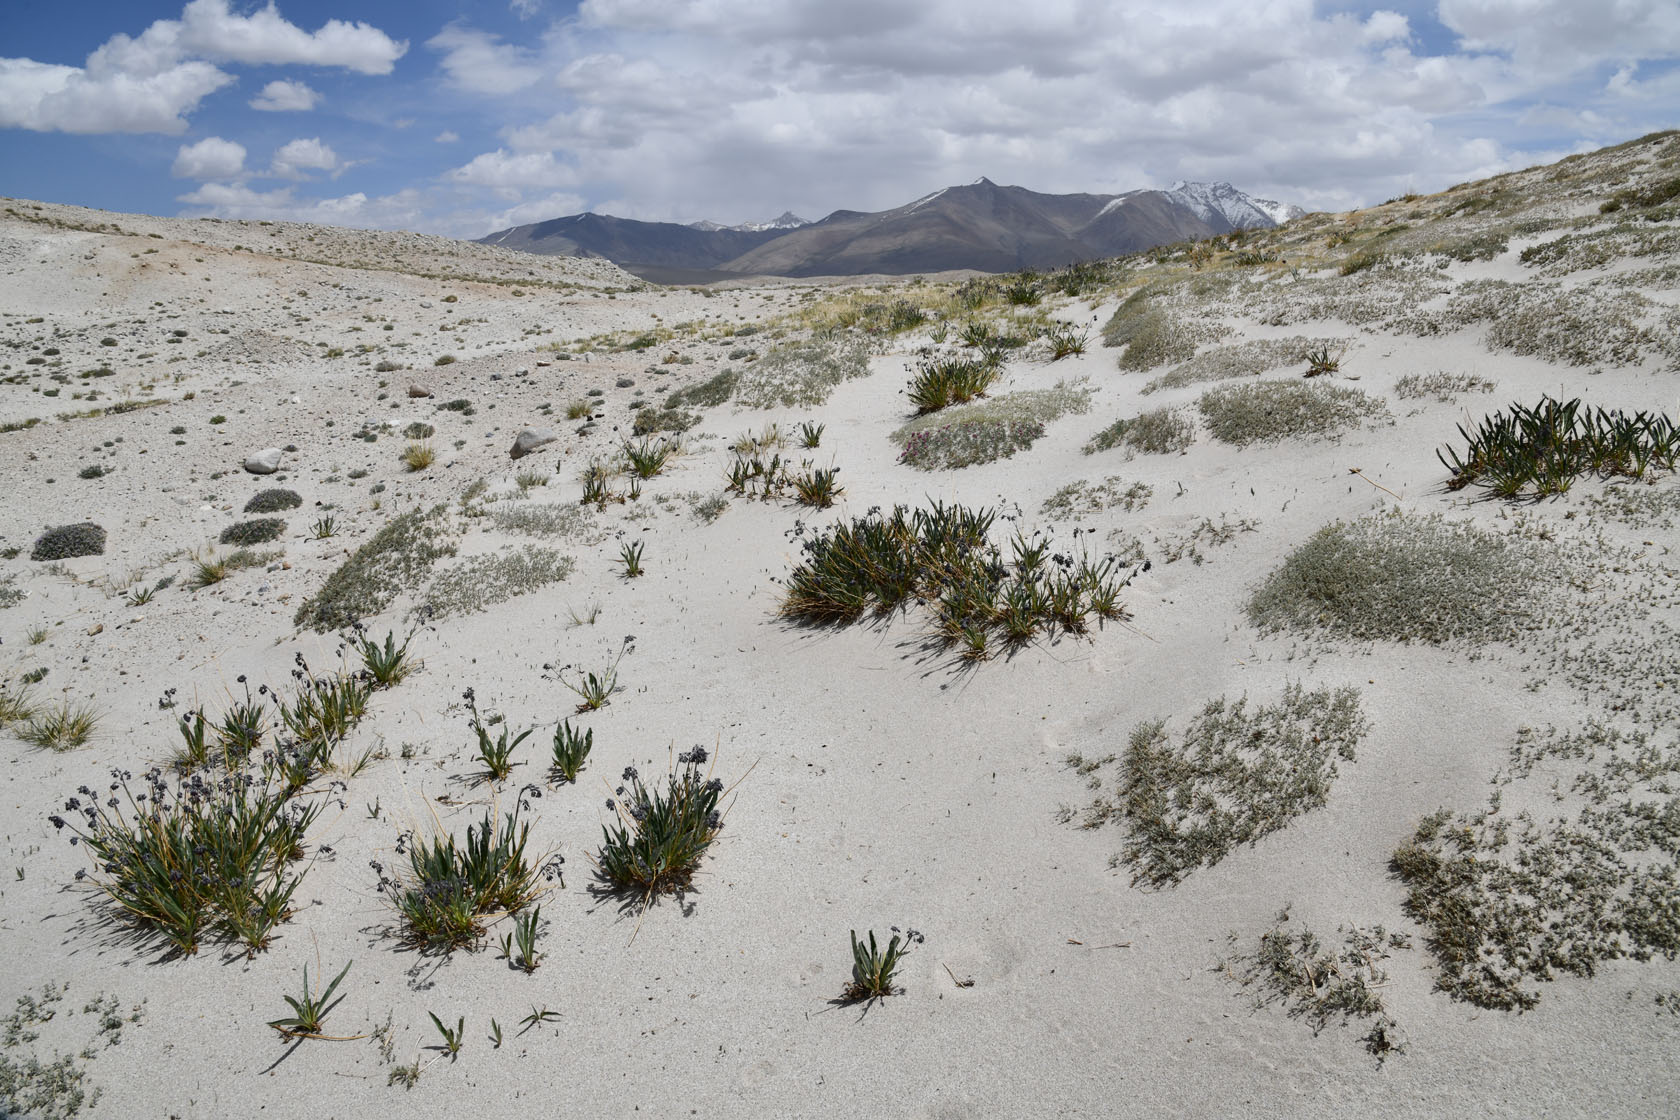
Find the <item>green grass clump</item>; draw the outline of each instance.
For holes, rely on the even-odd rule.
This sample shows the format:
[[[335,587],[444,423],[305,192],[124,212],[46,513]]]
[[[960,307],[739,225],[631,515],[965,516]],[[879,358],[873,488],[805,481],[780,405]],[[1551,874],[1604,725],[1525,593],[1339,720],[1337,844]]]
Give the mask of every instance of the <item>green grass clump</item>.
[[[1216,439],[1240,446],[1306,435],[1332,435],[1356,426],[1362,419],[1385,414],[1384,402],[1355,389],[1336,385],[1275,380],[1213,388],[1204,393],[1196,403],[1206,425]]]
[[[770,350],[741,375],[735,390],[736,402],[750,408],[811,407],[823,404],[833,390],[843,382],[867,375],[871,344],[866,336],[832,332],[815,335],[808,340],[783,343]]]
[[[1486,418],[1474,432],[1458,426],[1469,447],[1463,456],[1451,448],[1436,453],[1452,474],[1447,486],[1454,491],[1476,482],[1487,486],[1498,497],[1515,498],[1530,492],[1536,497],[1566,493],[1579,475],[1643,477],[1653,468],[1672,471],[1680,454],[1680,428],[1668,417],[1642,411],[1630,416],[1618,410],[1586,409],[1579,397],[1563,403],[1546,396],[1533,408],[1512,404],[1509,414],[1500,411]]]
[[[407,869],[389,878],[380,864],[373,865],[380,878],[379,888],[397,908],[404,940],[424,951],[447,951],[475,946],[484,934],[486,917],[520,911],[542,894],[544,879],[558,875],[558,857],[538,867],[527,854],[529,823],[519,821],[517,808],[499,823],[488,809],[478,824],[468,826],[464,843],[458,845],[452,834],[412,839],[407,844]]]
[[[617,813],[614,822],[603,826],[603,844],[594,858],[600,879],[612,889],[630,894],[645,908],[656,896],[685,890],[723,826],[723,815],[718,806],[725,792],[723,781],[699,769],[708,761],[708,751],[698,746],[678,756],[677,764],[663,784],[645,785],[634,766],[625,768],[617,797],[608,804]]]
[[[389,607],[399,594],[418,586],[438,559],[455,554],[455,546],[446,535],[444,519],[448,507],[441,504],[428,511],[415,510],[399,515],[364,544],[327,579],[320,592],[304,601],[294,615],[294,625],[320,632],[342,630]]]
[[[1097,433],[1082,449],[1088,455],[1124,445],[1131,453],[1165,454],[1185,451],[1193,442],[1195,430],[1193,422],[1174,409],[1162,408],[1142,413],[1133,418],[1122,418]]]
[[[32,710],[26,723],[17,733],[24,741],[41,749],[59,752],[71,750],[84,746],[92,737],[98,725],[98,715],[94,708],[86,704],[72,704],[67,698],[56,705]]]
[[[237,773],[213,783],[194,775],[174,786],[155,768],[143,775],[145,787],[138,795],[119,777],[120,798],[83,790],[65,803],[64,814],[49,818],[58,829],[70,828],[95,863],[88,877],[122,921],[165,942],[175,953],[195,954],[204,938],[218,938],[240,945],[249,954],[268,947],[276,927],[293,913],[292,899],[308,866],[298,864],[305,832],[326,806],[289,801],[282,789]]]
[[[867,947],[856,936],[855,930],[850,931],[852,954],[851,978],[840,996],[840,1003],[869,1002],[903,992],[894,985],[895,974],[904,957],[908,955],[912,943],[919,943],[924,939],[918,931],[910,930],[902,934],[893,926],[891,938],[884,950],[879,946],[873,930],[868,931]]]
[[[919,363],[909,387],[909,399],[919,415],[934,412],[955,404],[967,403],[985,395],[987,390],[1001,375],[1001,367],[989,361],[964,358],[926,359]]]
[[[280,518],[259,518],[226,526],[219,536],[219,543],[245,546],[271,542],[279,538],[286,528],[286,521]]]
[[[50,529],[35,541],[30,554],[31,559],[37,561],[52,561],[104,553],[107,537],[106,530],[91,521],[60,526]]]
[[[1484,530],[1467,521],[1447,521],[1438,515],[1420,516],[1396,512],[1328,525],[1295,550],[1263,582],[1246,607],[1250,623],[1264,630],[1296,630],[1349,640],[1442,643],[1460,639],[1475,642],[1510,641],[1543,614],[1553,589],[1566,575],[1557,553],[1541,544]]]
[[[302,496],[292,489],[273,488],[261,491],[252,497],[244,507],[243,512],[250,514],[268,514],[281,512],[302,506]]]
[[[994,642],[1016,646],[1046,632],[1087,633],[1093,617],[1114,620],[1125,616],[1118,596],[1128,580],[1118,575],[1118,560],[1051,562],[1051,541],[1041,536],[1014,536],[1009,559],[987,536],[998,511],[937,504],[930,511],[897,506],[889,517],[875,512],[816,534],[803,543],[805,558],[787,578],[780,615],[810,625],[849,625],[870,615],[883,620],[915,602],[928,605],[934,616],[933,640],[972,662],[991,657]]]
[[[1099,798],[1086,813],[1084,824],[1092,828],[1113,817],[1123,818],[1130,834],[1117,860],[1131,867],[1133,885],[1174,886],[1198,867],[1212,867],[1241,845],[1253,843],[1326,803],[1340,761],[1353,761],[1356,746],[1370,727],[1360,711],[1357,688],[1307,690],[1291,683],[1276,704],[1249,708],[1246,696],[1232,704],[1222,697],[1207,704],[1175,742],[1167,733],[1165,719],[1142,722],[1131,732],[1113,799]]]
[[[572,558],[551,549],[533,545],[526,545],[517,549],[471,557],[439,574],[424,593],[421,609],[438,618],[475,613],[512,598],[530,593],[567,578],[575,567]]]

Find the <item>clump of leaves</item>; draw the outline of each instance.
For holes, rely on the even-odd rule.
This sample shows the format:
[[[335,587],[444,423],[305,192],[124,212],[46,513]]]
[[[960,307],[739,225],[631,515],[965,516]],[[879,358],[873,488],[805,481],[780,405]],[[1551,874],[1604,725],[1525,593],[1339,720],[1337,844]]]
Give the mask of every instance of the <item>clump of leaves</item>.
[[[1452,474],[1447,488],[1457,490],[1473,483],[1485,484],[1497,497],[1516,498],[1530,491],[1536,497],[1566,493],[1576,478],[1586,474],[1643,479],[1653,467],[1672,472],[1680,452],[1680,429],[1670,417],[1640,411],[1631,417],[1619,410],[1585,409],[1579,397],[1565,402],[1544,396],[1535,408],[1512,404],[1510,411],[1486,416],[1474,432],[1458,426],[1469,447],[1464,455],[1451,448],[1436,451],[1439,458]]]
[[[1001,367],[989,361],[957,357],[953,358],[926,359],[919,364],[909,386],[909,399],[919,415],[981,398],[1001,374]]]
[[[891,930],[892,936],[884,949],[879,946],[873,930],[868,931],[867,947],[858,939],[854,930],[850,931],[852,954],[851,978],[842,992],[841,1003],[869,1002],[903,992],[894,985],[895,974],[913,943],[920,944],[925,938],[914,929],[901,933],[895,925]]]
[[[283,997],[293,1010],[292,1015],[269,1021],[268,1025],[279,1032],[283,1040],[316,1039],[343,1041],[362,1036],[328,1036],[324,1034],[324,1021],[328,1013],[346,997],[341,996],[336,1001],[332,998],[340,983],[351,967],[352,961],[319,993],[312,992],[309,985],[307,962],[304,966],[304,995],[300,998],[287,995]]]
[[[658,895],[686,890],[706,853],[723,827],[723,813],[717,808],[725,790],[722,780],[700,770],[708,761],[708,752],[698,745],[680,756],[663,784],[645,785],[635,767],[627,767],[609,805],[617,819],[603,826],[603,843],[594,859],[600,878],[611,888],[635,896],[644,909]]]
[[[72,703],[67,697],[55,705],[31,710],[27,722],[17,733],[22,740],[38,748],[58,752],[72,750],[85,745],[92,737],[98,725],[98,713],[91,705]]]
[[[563,720],[557,726],[553,737],[551,772],[559,781],[575,783],[579,773],[592,750],[593,744],[593,728],[587,729],[580,734],[568,721]]]
[[[521,911],[542,893],[544,880],[559,877],[560,856],[534,862],[527,854],[529,824],[518,819],[518,807],[499,822],[488,809],[477,825],[468,825],[465,842],[459,846],[452,834],[418,838],[406,834],[398,844],[398,856],[407,855],[407,870],[388,877],[378,860],[371,865],[380,877],[379,889],[396,905],[406,941],[426,951],[446,951],[475,945],[484,934],[484,920],[488,915]]]
[[[1290,683],[1277,703],[1250,708],[1246,696],[1231,704],[1223,696],[1208,703],[1174,742],[1161,719],[1146,721],[1134,728],[1120,763],[1120,776],[1112,799],[1099,797],[1084,815],[1084,827],[1095,827],[1114,817],[1125,820],[1129,836],[1117,860],[1130,866],[1133,883],[1160,887],[1174,885],[1200,866],[1213,866],[1242,844],[1252,845],[1301,814],[1324,806],[1341,761],[1351,761],[1369,725],[1359,710],[1359,692],[1353,688],[1307,690]]]
[[[376,641],[367,635],[363,626],[358,623],[353,629],[349,642],[362,659],[364,671],[378,688],[389,688],[401,682],[417,665],[406,655],[414,634],[412,629],[399,645],[392,631],[388,631],[382,643]]]
[[[1251,954],[1237,955],[1222,963],[1223,970],[1245,988],[1256,989],[1255,1008],[1283,1003],[1290,1018],[1306,1018],[1316,1035],[1334,1020],[1375,1019],[1371,1031],[1360,1040],[1379,1061],[1405,1052],[1405,1044],[1393,1019],[1387,1013],[1379,991],[1388,978],[1380,966],[1393,949],[1410,949],[1410,939],[1403,934],[1387,932],[1384,928],[1342,927],[1343,945],[1328,948],[1311,929],[1301,928],[1293,934],[1283,927],[1290,921],[1289,907],[1283,908]]]

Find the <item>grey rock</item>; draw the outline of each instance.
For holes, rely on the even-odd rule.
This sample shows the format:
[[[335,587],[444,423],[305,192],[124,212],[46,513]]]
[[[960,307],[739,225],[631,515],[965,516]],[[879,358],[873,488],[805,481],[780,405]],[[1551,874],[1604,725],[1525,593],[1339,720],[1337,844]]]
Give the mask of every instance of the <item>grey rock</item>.
[[[558,437],[551,429],[525,429],[519,432],[509,452],[511,458],[518,459],[556,441]]]
[[[255,453],[247,458],[242,465],[248,473],[263,475],[275,473],[279,469],[283,452],[280,448],[269,448]]]
[[[433,396],[432,392],[424,387],[417,384],[412,384],[407,388],[407,393],[410,398],[430,398]]]

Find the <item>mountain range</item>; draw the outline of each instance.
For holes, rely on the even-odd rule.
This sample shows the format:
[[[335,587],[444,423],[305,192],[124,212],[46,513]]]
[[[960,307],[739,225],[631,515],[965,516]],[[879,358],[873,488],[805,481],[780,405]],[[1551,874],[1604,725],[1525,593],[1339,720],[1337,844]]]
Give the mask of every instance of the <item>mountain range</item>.
[[[588,212],[510,228],[480,239],[483,243],[541,254],[606,258],[642,278],[663,283],[691,283],[747,275],[804,277],[879,274],[905,275],[961,269],[996,272],[1059,267],[1076,261],[1119,255],[1178,241],[1199,239],[1241,228],[1268,228],[1306,212],[1297,207],[1251,196],[1228,183],[1181,182],[1168,190],[1143,189],[1120,194],[1045,194],[980,178],[971,184],[944,188],[895,209],[869,213],[841,209],[811,223],[787,212],[773,221],[728,227],[709,222],[687,224],[647,222]]]

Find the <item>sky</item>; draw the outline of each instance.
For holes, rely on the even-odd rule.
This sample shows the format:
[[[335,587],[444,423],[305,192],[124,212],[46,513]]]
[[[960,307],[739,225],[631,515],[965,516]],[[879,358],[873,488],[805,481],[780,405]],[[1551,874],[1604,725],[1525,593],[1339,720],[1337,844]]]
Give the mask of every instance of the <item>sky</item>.
[[[978,177],[1041,191],[1114,193],[1190,180],[1229,181],[1252,194],[1318,209],[1346,209],[1531,165],[1680,124],[1680,4],[1672,0],[1439,0],[1431,3],[1286,0],[267,0],[0,0],[0,120],[0,194],[159,215],[295,220],[468,236],[587,210],[652,221],[760,222],[790,210],[810,220],[839,209],[882,210]]]

